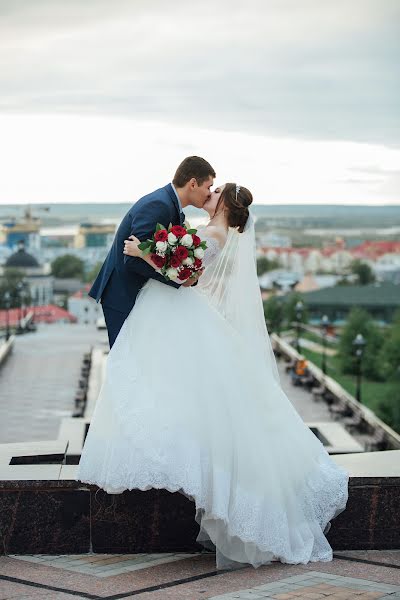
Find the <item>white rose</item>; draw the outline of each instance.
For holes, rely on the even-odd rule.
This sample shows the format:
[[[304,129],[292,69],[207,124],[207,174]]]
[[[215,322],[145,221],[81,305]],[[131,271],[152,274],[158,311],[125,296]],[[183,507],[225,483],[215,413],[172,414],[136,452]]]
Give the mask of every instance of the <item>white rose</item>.
[[[166,270],[166,275],[169,279],[174,280],[176,280],[178,277],[178,273],[177,269],[171,267]]]
[[[189,248],[193,245],[193,239],[191,235],[190,234],[186,234],[182,237],[181,242],[181,244],[186,247]]]
[[[174,245],[177,243],[177,238],[171,231],[168,235],[168,240],[169,244]]]
[[[199,247],[194,250],[194,256],[199,259],[203,259],[204,257],[204,250],[200,247]]]
[[[165,252],[167,248],[168,245],[167,242],[162,241],[158,241],[157,243],[156,241],[156,249],[160,252]]]
[[[187,258],[183,260],[182,264],[186,266],[190,266],[194,264],[194,259],[191,257],[187,257]]]

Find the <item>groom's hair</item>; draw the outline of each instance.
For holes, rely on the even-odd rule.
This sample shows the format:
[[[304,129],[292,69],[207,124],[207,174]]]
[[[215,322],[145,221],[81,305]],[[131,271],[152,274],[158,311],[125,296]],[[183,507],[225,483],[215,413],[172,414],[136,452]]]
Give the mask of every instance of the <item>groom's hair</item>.
[[[191,156],[184,159],[178,167],[173,179],[173,183],[175,187],[180,188],[184,187],[189,180],[195,178],[199,187],[210,177],[216,178],[216,173],[210,164],[203,158],[196,156]]]

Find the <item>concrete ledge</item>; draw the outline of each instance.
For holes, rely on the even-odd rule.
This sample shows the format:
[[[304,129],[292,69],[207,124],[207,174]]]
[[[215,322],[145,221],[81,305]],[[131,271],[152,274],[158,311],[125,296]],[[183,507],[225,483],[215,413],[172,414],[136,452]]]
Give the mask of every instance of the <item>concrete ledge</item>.
[[[12,351],[15,339],[15,335],[11,335],[9,339],[0,345],[0,366],[6,361],[9,355]]]
[[[336,455],[331,457],[338,465],[342,466],[348,470],[352,478],[374,478],[378,479],[389,478],[400,478],[400,450],[390,450],[392,451],[370,452],[366,452],[348,455]],[[398,516],[400,518],[400,512]]]
[[[306,422],[307,426],[313,431],[313,433],[317,432],[317,436],[323,444],[326,450],[332,455],[350,453],[358,453],[363,452],[363,447],[346,430],[339,422]]]
[[[58,440],[64,442],[68,442],[67,458],[67,462],[71,461],[75,464],[78,464],[81,454],[85,439],[90,423],[90,417],[62,417],[58,435]]]
[[[29,465],[36,464],[44,464],[48,465],[54,463],[61,464],[64,460],[68,446],[68,440],[55,440],[53,441],[40,441],[28,442],[6,443],[0,444],[0,465],[10,465],[25,464]]]
[[[105,368],[108,352],[101,348],[96,347],[92,350],[91,357],[91,365],[88,383],[87,398],[85,410],[85,417],[90,418],[94,410],[104,377]]]

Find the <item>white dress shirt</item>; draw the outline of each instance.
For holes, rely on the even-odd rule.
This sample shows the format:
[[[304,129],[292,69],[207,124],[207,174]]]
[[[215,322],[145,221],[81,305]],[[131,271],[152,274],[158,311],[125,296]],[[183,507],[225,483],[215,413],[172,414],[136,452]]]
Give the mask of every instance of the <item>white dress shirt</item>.
[[[182,208],[181,202],[178,194],[172,182],[171,185],[174,191],[177,198],[180,212],[182,212],[183,209]]]

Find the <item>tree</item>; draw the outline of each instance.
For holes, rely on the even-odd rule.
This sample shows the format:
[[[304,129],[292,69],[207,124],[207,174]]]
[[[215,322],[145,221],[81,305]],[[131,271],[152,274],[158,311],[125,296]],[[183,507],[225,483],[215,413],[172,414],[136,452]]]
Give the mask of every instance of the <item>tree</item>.
[[[383,343],[383,335],[377,325],[376,326],[368,312],[359,308],[355,308],[350,313],[346,324],[340,337],[338,355],[342,372],[352,374],[356,374],[358,368],[353,341],[357,334],[362,334],[366,341],[363,353],[362,362],[362,370],[366,377],[377,380],[381,380],[381,367],[378,355]]]
[[[285,297],[284,312],[284,316],[286,321],[289,326],[293,323],[297,322],[298,318],[296,306],[299,301],[303,303],[303,309],[302,309],[300,322],[304,323],[308,323],[308,318],[307,309],[302,298],[301,294],[297,293],[290,293]]]
[[[84,265],[83,261],[79,258],[73,255],[67,254],[59,257],[52,262],[51,266],[54,277],[63,279],[68,278],[74,278],[83,279],[84,271]]]
[[[272,332],[279,332],[284,318],[283,304],[276,296],[272,296],[263,302],[264,308],[264,314],[268,329]]]
[[[371,268],[368,264],[357,259],[353,260],[350,266],[351,272],[358,277],[358,283],[361,285],[366,285],[375,282],[375,276]]]
[[[279,264],[277,260],[273,260],[269,259],[266,257],[262,256],[257,259],[257,275],[260,276],[269,271],[279,268]]]
[[[352,285],[352,282],[346,277],[341,277],[336,283],[337,286],[347,286]]]
[[[85,281],[88,283],[93,283],[97,276],[100,270],[103,263],[99,260],[94,266],[85,276]]]
[[[392,385],[388,389],[384,397],[378,403],[376,411],[378,417],[380,418],[397,432],[400,433],[400,374],[398,371],[391,381]]]
[[[379,362],[381,366],[381,372],[384,378],[391,378],[399,371],[400,367],[400,310],[395,316],[394,323],[389,329],[385,336],[385,340],[379,354]]]
[[[29,288],[24,281],[24,272],[16,268],[12,268],[5,268],[4,273],[0,280],[0,308],[2,309],[6,308],[5,294],[7,291],[10,295],[10,308],[15,308],[20,306],[21,301],[20,292],[21,284],[24,284],[23,290],[24,292],[24,296],[23,303],[26,305],[30,305],[31,299]]]

